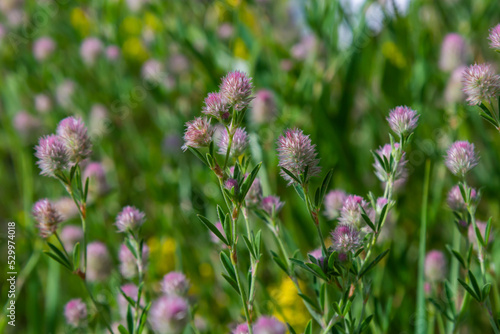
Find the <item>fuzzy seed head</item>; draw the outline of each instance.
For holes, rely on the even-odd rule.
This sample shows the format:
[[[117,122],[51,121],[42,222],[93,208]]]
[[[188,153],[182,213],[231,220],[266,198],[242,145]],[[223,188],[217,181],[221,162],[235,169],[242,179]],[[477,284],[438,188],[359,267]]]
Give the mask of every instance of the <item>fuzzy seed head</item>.
[[[87,317],[87,308],[84,302],[80,299],[73,299],[68,302],[65,306],[64,311],[64,315],[68,324],[73,327],[77,328],[86,325]]]
[[[189,307],[187,302],[184,298],[176,296],[162,296],[153,303],[150,310],[149,320],[153,329],[160,334],[181,334],[189,320]]]
[[[198,148],[205,147],[209,146],[212,141],[212,137],[214,133],[214,129],[209,120],[205,117],[198,117],[193,120],[186,123],[186,129],[184,135],[184,139],[185,143],[182,148],[185,152],[189,147]]]
[[[38,158],[37,164],[41,170],[40,174],[45,176],[56,177],[56,173],[67,169],[69,165],[69,159],[68,150],[59,136],[53,135],[50,135],[39,138],[39,144],[35,148],[36,152],[34,156]]]
[[[240,111],[246,108],[252,99],[252,90],[253,88],[251,80],[244,72],[238,71],[234,71],[227,74],[222,80],[220,87],[220,92],[231,106],[233,106],[236,110]]]
[[[310,177],[319,175],[321,168],[318,166],[319,162],[315,148],[316,146],[311,143],[311,140],[308,135],[304,135],[303,131],[298,129],[287,129],[282,136],[278,137],[277,146],[278,156],[279,162],[278,166],[285,168],[293,174],[296,178],[300,180],[300,175],[304,173],[308,166],[308,170],[307,179],[304,181],[307,183]],[[286,173],[282,169],[280,173],[290,186],[296,181]]]
[[[238,157],[244,153],[248,145],[248,137],[247,133],[244,128],[236,128],[233,137],[230,154],[231,157]],[[225,156],[229,145],[229,136],[227,130],[223,129],[220,139],[218,143],[219,150],[219,154]]]
[[[71,117],[67,117],[60,122],[57,128],[57,133],[68,152],[71,163],[76,163],[90,156],[92,152],[92,143],[87,133],[87,129],[81,118]]]
[[[354,252],[361,246],[361,242],[358,230],[354,227],[349,225],[338,225],[335,229],[331,234],[333,246],[338,252],[345,253]]]
[[[119,232],[135,231],[139,229],[143,225],[145,221],[145,214],[136,208],[132,206],[125,206],[122,210],[117,216],[115,225],[116,225]]]
[[[463,90],[466,96],[466,99],[469,105],[478,105],[487,100],[495,99],[500,94],[500,76],[497,75],[490,64],[475,64],[465,69],[462,80],[463,82]]]
[[[416,111],[406,106],[399,106],[391,110],[387,120],[392,130],[401,137],[405,137],[415,130],[416,126],[417,127],[419,116]]]
[[[455,141],[450,147],[447,152],[445,159],[445,163],[446,165],[452,173],[459,177],[463,177],[473,168],[478,164],[479,157],[476,155],[474,144],[472,144],[467,141]]]
[[[190,285],[189,281],[183,273],[174,271],[169,273],[164,276],[162,283],[162,290],[165,295],[170,296],[185,296],[189,289]]]
[[[33,215],[38,224],[37,225],[41,237],[46,238],[50,237],[57,229],[59,224],[63,221],[61,216],[56,209],[48,199],[42,199],[35,203],[32,210]]]

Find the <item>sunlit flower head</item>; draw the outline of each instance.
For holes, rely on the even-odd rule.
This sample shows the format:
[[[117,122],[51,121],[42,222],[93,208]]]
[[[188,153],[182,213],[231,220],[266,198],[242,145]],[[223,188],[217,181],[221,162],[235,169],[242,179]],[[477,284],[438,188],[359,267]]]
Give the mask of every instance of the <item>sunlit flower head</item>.
[[[37,224],[40,234],[43,238],[47,238],[51,236],[57,229],[59,224],[63,221],[61,216],[56,209],[48,199],[43,199],[36,202],[33,207],[32,212],[33,215],[38,224]]]
[[[342,207],[340,216],[339,220],[340,224],[345,225],[354,226],[352,227],[360,228],[362,224],[363,220],[362,215],[361,217],[362,211],[360,206],[367,210],[368,208],[368,204],[362,197],[354,195],[349,195],[345,200]]]
[[[293,174],[296,178],[300,180],[300,175],[304,173],[308,166],[308,170],[307,179],[304,181],[307,183],[310,177],[319,175],[321,169],[318,165],[319,163],[319,159],[317,159],[316,146],[311,143],[311,140],[308,135],[304,135],[303,131],[298,129],[288,129],[278,138],[277,147],[279,163],[278,166],[285,168]],[[285,180],[287,180],[289,185],[293,184],[295,181],[285,172],[281,169],[280,173]]]
[[[448,150],[446,155],[445,160],[446,165],[452,173],[459,177],[463,177],[473,168],[478,164],[479,157],[476,155],[474,144],[472,144],[467,141],[457,141],[452,144]]]
[[[184,134],[184,138],[185,144],[181,147],[185,152],[189,147],[198,148],[205,147],[209,146],[212,141],[212,137],[214,133],[214,129],[209,120],[205,117],[198,117],[193,120],[186,123],[186,129]]]
[[[391,110],[387,120],[392,130],[401,137],[404,137],[414,131],[417,126],[419,115],[416,111],[408,107],[404,106],[399,106]]]
[[[463,90],[466,96],[467,102],[471,105],[480,105],[484,100],[488,101],[492,99],[496,99],[500,92],[500,76],[497,75],[490,64],[475,64],[465,69],[463,76]]]
[[[67,169],[69,165],[69,157],[68,150],[59,136],[53,135],[50,135],[39,138],[39,144],[35,148],[35,155],[38,159],[37,164],[41,170],[40,174],[45,176],[56,177],[56,173],[60,172]]]
[[[490,47],[495,50],[495,51],[500,52],[500,24],[498,24],[490,30],[490,33],[488,38],[490,42]]]
[[[136,208],[132,206],[127,206],[122,209],[122,211],[117,215],[115,224],[120,232],[135,231],[141,227],[144,223],[146,219],[144,213]]]
[[[70,160],[70,162],[75,163],[85,159],[91,155],[92,151],[92,143],[87,132],[87,128],[81,118],[73,117],[68,117],[60,121],[57,128],[57,133],[68,152]]]
[[[205,104],[202,111],[205,115],[214,117],[220,121],[225,121],[230,117],[229,108],[226,98],[219,92],[209,93],[207,97],[205,98],[204,102]]]
[[[344,253],[355,252],[361,246],[361,242],[358,230],[354,227],[349,225],[340,225],[335,228],[335,230],[331,233],[332,239],[333,248],[339,252]]]
[[[244,72],[238,71],[234,71],[228,73],[222,80],[220,87],[220,93],[224,96],[228,103],[232,106],[237,110],[242,110],[247,107],[252,99],[252,90],[253,88],[251,80]]]
[[[248,137],[247,133],[244,128],[236,128],[234,132],[233,139],[231,147],[230,156],[237,157],[244,153],[248,145]],[[225,156],[229,145],[229,136],[227,130],[223,128],[218,144],[219,150],[219,154]]]

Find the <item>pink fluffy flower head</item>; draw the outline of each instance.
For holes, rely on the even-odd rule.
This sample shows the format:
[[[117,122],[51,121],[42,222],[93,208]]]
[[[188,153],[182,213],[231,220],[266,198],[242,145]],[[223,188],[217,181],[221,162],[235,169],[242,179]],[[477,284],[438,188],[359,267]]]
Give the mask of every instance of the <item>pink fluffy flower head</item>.
[[[405,137],[415,130],[418,122],[419,116],[416,111],[406,106],[399,106],[391,110],[387,120],[392,130],[396,133],[401,137]]]
[[[498,52],[500,52],[500,24],[498,24],[490,30],[490,33],[488,38],[490,42],[490,47],[494,50]]]
[[[405,159],[406,154],[403,151],[400,159],[393,180],[395,182],[402,179],[405,179],[407,175],[406,165],[407,161]],[[386,171],[377,158],[375,161],[373,165],[375,169],[375,173],[379,180],[383,182],[388,182],[390,174]],[[383,160],[384,156],[389,162],[391,157],[393,150],[390,144],[387,144],[375,151]],[[399,143],[394,143],[395,150],[399,150],[400,146]]]
[[[204,101],[205,104],[202,110],[203,113],[208,116],[211,116],[222,122],[226,121],[230,116],[228,104],[226,98],[222,94],[218,92],[210,93],[207,96]]]
[[[345,191],[338,189],[332,190],[325,196],[324,203],[325,209],[324,214],[327,218],[331,220],[336,219],[339,215],[342,208],[344,202],[347,197]]]
[[[143,225],[145,221],[145,214],[136,208],[132,206],[125,206],[122,210],[117,216],[115,225],[116,225],[119,232],[135,231],[139,229]]]
[[[318,166],[319,160],[315,149],[316,145],[313,145],[308,135],[304,135],[303,131],[298,129],[287,129],[282,136],[278,137],[277,146],[278,156],[279,162],[278,166],[286,169],[292,173],[296,178],[300,180],[300,175],[304,173],[308,166],[308,170],[307,179],[304,181],[307,183],[310,177],[319,175],[321,168]],[[280,173],[285,180],[287,180],[289,185],[294,184],[295,180],[282,170]]]
[[[497,75],[490,64],[475,64],[465,69],[463,76],[463,90],[466,96],[466,99],[469,105],[479,105],[485,100],[495,99],[500,94],[500,76]]]
[[[277,114],[277,109],[275,100],[274,96],[272,92],[264,89],[257,92],[255,98],[252,103],[252,107],[251,114],[253,122],[257,124],[263,124],[271,122],[276,118]]]
[[[339,220],[340,224],[345,225],[356,227],[356,228],[360,228],[362,223],[362,219],[360,206],[367,210],[368,208],[368,204],[362,197],[354,195],[349,195],[345,200],[342,207],[340,216]]]
[[[184,298],[176,296],[162,296],[153,303],[150,310],[149,319],[152,327],[157,333],[164,334],[181,334],[189,320],[189,307],[187,302]]]
[[[43,61],[47,59],[54,52],[56,45],[54,41],[49,37],[41,37],[34,42],[33,47],[33,52],[35,59],[39,61]]]
[[[92,152],[92,143],[87,133],[87,129],[81,118],[73,117],[67,117],[60,122],[57,128],[57,133],[68,152],[71,163],[76,163],[90,156]]]
[[[222,80],[220,87],[220,92],[225,98],[229,104],[239,111],[245,109],[252,100],[252,95],[251,97],[253,86],[251,80],[244,72],[238,71],[234,71],[228,73]]]
[[[75,328],[82,327],[86,325],[87,317],[87,308],[84,302],[80,299],[71,299],[65,306],[64,311],[64,315],[68,324]]]
[[[104,281],[108,278],[111,273],[112,267],[112,261],[106,245],[100,242],[92,242],[87,245],[87,270],[86,277],[88,281],[93,282],[100,281]]]
[[[340,225],[335,228],[335,230],[331,233],[333,246],[338,252],[345,253],[354,252],[361,246],[361,242],[358,230],[354,227],[349,225]]]
[[[119,255],[120,267],[119,265],[120,272],[124,278],[130,279],[136,277],[138,274],[138,262],[133,254],[125,244],[122,244],[119,251]],[[144,243],[142,250],[142,267],[146,267],[149,255],[149,247]]]
[[[248,137],[247,133],[244,128],[236,128],[233,137],[230,153],[230,157],[238,157],[245,152],[248,145]],[[219,154],[225,156],[229,145],[229,136],[227,130],[223,129],[220,139],[218,143],[219,150]]]
[[[81,44],[80,49],[80,55],[84,63],[88,65],[93,65],[97,59],[97,57],[101,54],[103,47],[102,42],[98,38],[94,37],[89,37],[84,40]]]
[[[254,325],[253,330],[253,334],[286,334],[286,328],[284,324],[273,317],[261,316]]]
[[[281,201],[279,196],[275,196],[271,195],[262,199],[261,206],[263,210],[267,212],[270,216],[274,217],[280,212],[284,205],[284,202]]]
[[[464,39],[460,34],[455,33],[451,33],[446,35],[442,43],[439,64],[440,69],[444,71],[451,71],[461,65],[465,63],[466,59],[467,51],[466,43]]]
[[[457,184],[456,186],[452,187],[448,194],[447,199],[447,203],[450,208],[455,211],[463,211],[467,210],[466,204],[461,193],[460,188]],[[477,197],[477,193],[475,189],[471,188],[471,197],[472,201],[475,201]]]
[[[444,255],[441,251],[435,250],[431,250],[433,251],[428,252],[425,259],[425,277],[430,281],[443,281],[446,277],[446,259]]]
[[[467,141],[455,141],[450,147],[447,152],[445,159],[445,163],[451,172],[457,176],[462,178],[473,168],[478,164],[479,157],[476,155],[474,144],[472,144]]]
[[[198,148],[205,147],[209,146],[212,141],[212,137],[214,133],[214,129],[209,120],[205,117],[198,117],[193,120],[186,123],[186,130],[184,134],[184,138],[185,144],[181,147],[185,152],[189,147]]]
[[[41,170],[40,174],[45,176],[56,177],[56,173],[60,172],[68,168],[69,164],[69,159],[68,150],[59,136],[53,135],[49,135],[40,138],[39,143],[35,148],[36,152],[35,155],[38,159],[37,164]]]
[[[162,282],[162,290],[165,295],[170,296],[185,296],[189,289],[190,285],[189,281],[183,273],[174,271],[165,275]]]
[[[243,323],[239,325],[233,330],[232,334],[247,334],[249,333],[248,326],[246,323]]]
[[[120,50],[118,46],[114,45],[111,45],[107,47],[105,51],[106,57],[108,60],[113,61],[117,60],[119,58],[120,54]]]
[[[32,212],[33,215],[38,224],[36,225],[39,229],[40,235],[44,238],[48,238],[57,230],[58,226],[62,221],[62,217],[56,209],[48,199],[43,199],[36,202],[33,207]]]

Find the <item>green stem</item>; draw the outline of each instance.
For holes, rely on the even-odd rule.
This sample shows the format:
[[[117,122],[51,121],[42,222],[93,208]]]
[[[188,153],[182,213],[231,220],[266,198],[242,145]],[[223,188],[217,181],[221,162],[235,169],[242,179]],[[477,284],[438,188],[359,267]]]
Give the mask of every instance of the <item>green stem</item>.
[[[426,317],[425,302],[424,279],[424,272],[426,245],[427,210],[430,174],[431,165],[428,159],[426,163],[423,194],[421,214],[421,220],[419,244],[419,252],[418,273],[417,280],[418,278],[417,293],[417,313],[416,334],[422,334],[426,332]]]
[[[316,228],[320,242],[323,254],[326,256],[328,253],[327,249],[325,245],[323,236],[319,225],[319,221],[317,215],[314,211],[310,202],[309,195],[308,186],[306,185],[302,185],[302,188],[304,192],[305,196],[305,200],[307,209]]]
[[[98,312],[97,312],[102,319],[106,327],[111,334],[113,334],[114,333],[111,327],[106,319],[105,319],[103,310],[101,310],[92,293],[90,289],[85,280],[82,280],[82,282],[92,301]]]
[[[237,264],[235,260],[236,256],[236,252],[234,247],[231,250],[231,261],[235,274],[238,288],[243,306],[244,311],[246,320],[247,322],[249,334],[252,334],[252,328],[251,324],[252,324],[247,303],[245,291],[240,279]]]
[[[457,296],[458,281],[457,281],[459,273],[459,264],[457,259],[453,257],[451,264],[450,277],[450,281],[451,289],[453,296]],[[453,249],[460,251],[461,235],[457,227],[453,233],[454,233],[453,238]],[[446,333],[452,333],[454,325],[454,322],[448,321]]]
[[[54,233],[54,234],[56,237],[67,258],[70,263],[72,263],[72,260],[68,254],[58,234],[56,230]]]

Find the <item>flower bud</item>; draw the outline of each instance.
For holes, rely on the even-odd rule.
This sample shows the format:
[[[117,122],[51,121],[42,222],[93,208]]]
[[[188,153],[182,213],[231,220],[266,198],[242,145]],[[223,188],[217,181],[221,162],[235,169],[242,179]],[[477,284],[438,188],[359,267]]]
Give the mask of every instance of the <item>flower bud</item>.
[[[405,159],[406,153],[402,152],[395,174],[392,180],[394,182],[402,179],[406,179],[407,175],[406,165],[407,161]],[[378,159],[375,158],[375,161],[373,165],[375,169],[375,174],[381,182],[389,182],[390,174],[384,168]],[[384,156],[389,162],[393,154],[393,149],[389,143],[375,151],[383,160]],[[394,149],[399,150],[401,146],[397,143],[394,143]]]
[[[228,104],[224,96],[220,93],[209,93],[207,97],[204,101],[205,105],[202,110],[203,113],[208,116],[212,116],[221,122],[227,121],[230,116]]]

